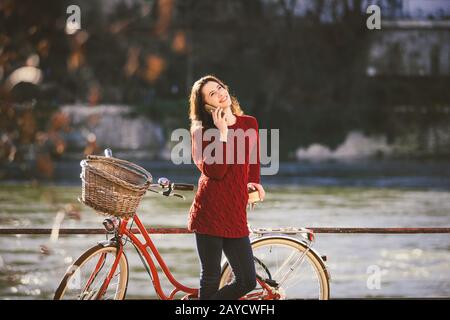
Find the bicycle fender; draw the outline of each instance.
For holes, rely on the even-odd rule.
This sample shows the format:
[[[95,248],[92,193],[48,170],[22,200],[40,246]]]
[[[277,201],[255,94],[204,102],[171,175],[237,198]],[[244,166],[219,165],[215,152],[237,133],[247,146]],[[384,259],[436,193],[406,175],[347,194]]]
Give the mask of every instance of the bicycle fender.
[[[111,239],[107,240],[103,240],[96,242],[103,247],[113,246],[117,247],[117,243],[118,244],[116,240],[114,239]]]

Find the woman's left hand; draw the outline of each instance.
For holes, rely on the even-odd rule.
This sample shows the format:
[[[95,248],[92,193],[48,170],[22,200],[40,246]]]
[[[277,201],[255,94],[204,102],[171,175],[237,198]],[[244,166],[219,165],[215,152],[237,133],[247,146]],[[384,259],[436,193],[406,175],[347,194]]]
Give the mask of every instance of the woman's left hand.
[[[259,198],[260,198],[262,202],[265,196],[265,191],[262,185],[261,184],[253,183],[248,183],[247,186],[249,188],[252,190],[258,189]]]

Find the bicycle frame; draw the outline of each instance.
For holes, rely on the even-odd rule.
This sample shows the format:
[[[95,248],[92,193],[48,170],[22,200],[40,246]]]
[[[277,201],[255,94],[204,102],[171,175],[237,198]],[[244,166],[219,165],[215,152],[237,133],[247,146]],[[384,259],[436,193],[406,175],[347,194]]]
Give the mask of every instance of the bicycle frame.
[[[99,299],[103,296],[116,270],[123,252],[123,245],[122,237],[125,236],[129,238],[139,253],[145,260],[149,268],[151,279],[157,295],[161,300],[173,300],[175,295],[179,292],[183,292],[192,297],[198,297],[198,288],[187,287],[176,280],[147,232],[144,226],[137,215],[132,218],[136,224],[137,228],[145,241],[141,242],[137,236],[127,228],[130,219],[122,219],[114,240],[119,249],[114,262],[96,298]],[[271,287],[261,279],[257,278],[257,281],[263,290],[260,292],[250,293],[240,299],[258,299],[269,300],[279,298],[279,294]],[[166,295],[163,290],[156,265],[148,250],[149,249],[167,278],[174,287],[170,294]],[[93,275],[98,272],[97,268],[102,264],[100,260],[93,272]],[[108,244],[112,243],[108,240]]]
[[[198,289],[185,286],[176,280],[148,234],[144,226],[137,215],[134,215],[133,219],[139,231],[139,234],[143,236],[145,242],[141,242],[140,239],[127,228],[129,219],[122,219],[116,235],[118,242],[119,250],[110,272],[107,277],[98,296],[96,297],[101,298],[113,275],[120,259],[121,254],[123,254],[123,244],[122,237],[125,236],[129,238],[141,256],[145,258],[145,262],[149,265],[151,279],[157,295],[163,300],[170,300],[174,299],[175,294],[179,292],[184,292],[190,295],[198,295]],[[162,288],[161,283],[156,265],[148,250],[149,249],[167,278],[174,287],[173,291],[168,295],[165,294]]]

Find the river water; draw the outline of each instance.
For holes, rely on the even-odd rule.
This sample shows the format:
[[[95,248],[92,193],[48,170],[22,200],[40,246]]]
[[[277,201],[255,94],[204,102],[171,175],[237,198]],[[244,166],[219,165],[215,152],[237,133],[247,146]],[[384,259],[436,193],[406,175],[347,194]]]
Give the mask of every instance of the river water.
[[[450,164],[436,161],[402,161],[337,162],[325,163],[281,163],[279,175],[261,178],[267,193],[265,201],[247,214],[251,226],[269,227],[450,227]],[[450,297],[450,234],[388,235],[364,234],[317,234],[314,246],[319,253],[328,257],[327,263],[331,272],[331,298],[416,297]],[[6,235],[0,237],[0,299],[50,299],[67,267],[85,250],[106,237],[99,235],[60,236],[56,241],[48,236]],[[62,228],[101,228],[102,217],[89,208],[77,204],[76,198],[80,195],[81,183],[77,178],[79,165],[60,164],[57,168],[58,179],[50,183],[40,184],[9,181],[0,182],[0,227],[51,228],[58,213],[71,203],[80,210],[80,217],[66,215],[61,224]],[[199,267],[193,235],[154,235],[153,239],[176,278],[186,285],[198,286]],[[176,198],[164,198],[148,193],[140,205],[139,214],[146,226],[159,227],[186,227],[187,213],[193,198],[193,193],[185,192],[186,201]],[[127,298],[156,298],[150,279],[134,249],[128,246],[127,251],[131,270]],[[195,182],[199,173],[191,166],[175,169],[156,162],[142,164],[156,176],[166,176],[178,182]],[[162,282],[167,294],[172,290],[167,280]],[[42,253],[41,246],[45,246],[49,252]]]

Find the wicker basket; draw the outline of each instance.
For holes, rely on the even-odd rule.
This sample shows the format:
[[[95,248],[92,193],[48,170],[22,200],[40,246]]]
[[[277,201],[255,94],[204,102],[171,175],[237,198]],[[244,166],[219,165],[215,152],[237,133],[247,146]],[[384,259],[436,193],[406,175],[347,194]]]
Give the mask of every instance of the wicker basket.
[[[96,156],[88,156],[87,159],[81,161],[82,171],[80,177],[82,180],[82,195],[80,201],[92,208],[101,214],[110,216],[110,215],[123,218],[130,218],[135,214],[138,206],[142,198],[152,181],[152,177],[150,173],[141,167],[128,161],[110,157]]]

